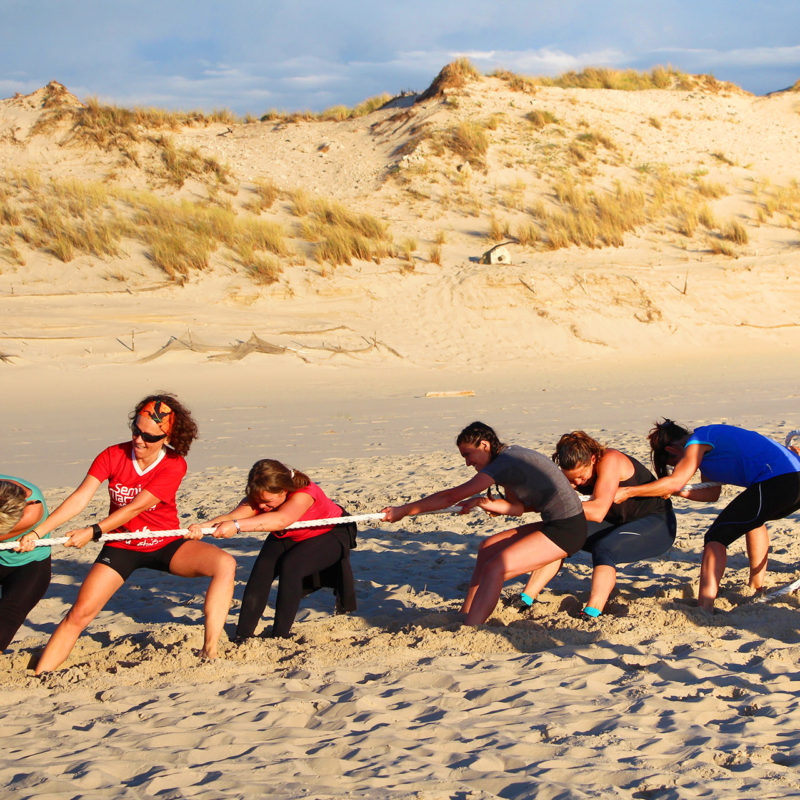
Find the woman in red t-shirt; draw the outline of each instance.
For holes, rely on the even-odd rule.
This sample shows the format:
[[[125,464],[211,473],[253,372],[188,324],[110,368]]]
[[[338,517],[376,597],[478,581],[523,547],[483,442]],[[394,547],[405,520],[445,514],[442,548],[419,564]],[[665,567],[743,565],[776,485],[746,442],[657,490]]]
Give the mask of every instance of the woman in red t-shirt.
[[[212,519],[208,524],[215,526],[214,537],[229,538],[240,532],[270,531],[255,562],[244,592],[236,634],[238,641],[252,637],[266,606],[271,585],[276,575],[280,575],[272,632],[273,637],[288,637],[303,595],[303,578],[332,566],[348,554],[349,535],[344,525],[332,525],[284,530],[297,521],[337,518],[343,515],[343,510],[303,473],[289,468],[276,460],[264,459],[255,463],[249,473],[245,498],[230,512]],[[200,536],[200,523],[188,527],[191,534]]]
[[[70,531],[66,545],[81,548],[104,533],[171,530],[179,528],[175,497],[186,470],[185,457],[197,435],[197,427],[189,411],[173,395],[150,395],[138,403],[131,415],[132,440],[109,447],[96,457],[82,483],[47,519],[20,541],[20,550],[32,549],[34,540],[68,521],[84,510],[102,483],[107,480],[111,507],[107,516],[90,526]],[[235,559],[213,544],[185,539],[181,536],[161,537],[154,536],[106,543],[81,586],[76,602],[51,637],[38,662],[36,675],[56,669],[68,656],[81,632],[96,616],[134,570],[145,567],[188,577],[211,577],[205,601],[205,638],[201,656],[211,658],[216,657],[218,640],[232,599],[235,569]]]

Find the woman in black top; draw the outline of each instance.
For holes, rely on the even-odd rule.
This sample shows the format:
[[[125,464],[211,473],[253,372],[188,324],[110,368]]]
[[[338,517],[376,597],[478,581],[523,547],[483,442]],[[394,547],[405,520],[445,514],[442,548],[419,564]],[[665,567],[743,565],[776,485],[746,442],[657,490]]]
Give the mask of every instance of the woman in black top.
[[[675,538],[676,522],[670,501],[660,497],[632,498],[616,505],[613,497],[619,487],[644,485],[655,480],[655,476],[637,460],[617,450],[605,447],[581,430],[561,436],[552,458],[570,483],[580,493],[590,497],[582,506],[588,522],[588,537],[582,549],[591,554],[593,563],[592,583],[589,600],[582,613],[593,618],[600,615],[616,583],[616,566],[658,556],[669,550]],[[531,601],[559,569],[557,564],[554,570],[549,566],[532,575],[523,594],[523,602]]]

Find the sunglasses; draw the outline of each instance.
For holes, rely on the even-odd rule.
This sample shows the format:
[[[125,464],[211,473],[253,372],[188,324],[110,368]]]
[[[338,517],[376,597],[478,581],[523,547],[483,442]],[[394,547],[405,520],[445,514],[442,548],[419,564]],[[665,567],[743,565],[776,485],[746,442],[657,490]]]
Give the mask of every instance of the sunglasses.
[[[136,423],[132,423],[131,430],[133,438],[140,437],[145,443],[155,443],[164,439],[167,435],[166,433],[154,434],[143,432]]]

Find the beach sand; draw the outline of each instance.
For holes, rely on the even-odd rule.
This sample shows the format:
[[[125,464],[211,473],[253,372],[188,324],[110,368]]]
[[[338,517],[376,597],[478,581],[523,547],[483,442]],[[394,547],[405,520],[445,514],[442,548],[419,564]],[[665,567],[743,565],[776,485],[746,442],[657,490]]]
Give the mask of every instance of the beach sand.
[[[481,539],[505,525],[482,514],[431,516],[361,527],[358,547],[352,554],[359,607],[352,615],[334,616],[332,595],[323,590],[305,599],[290,641],[254,640],[238,648],[224,638],[220,660],[201,664],[203,582],[141,570],[120,590],[80,640],[64,669],[38,680],[27,666],[72,602],[97,549],[57,550],[51,587],[0,662],[7,750],[0,783],[17,797],[244,797],[261,791],[280,798],[428,798],[627,797],[800,797],[796,779],[800,733],[800,611],[796,594],[755,605],[746,587],[747,563],[741,542],[734,545],[717,613],[702,613],[693,602],[703,533],[715,507],[677,500],[679,539],[664,558],[624,567],[607,613],[594,622],[577,614],[589,591],[590,567],[585,554],[571,559],[530,611],[520,611],[516,600],[522,581],[510,581],[492,619],[478,630],[462,627],[457,614]],[[371,395],[304,385],[300,408],[278,398],[244,404],[232,394],[209,397],[182,387],[201,408],[201,438],[178,500],[185,522],[214,515],[238,500],[252,456],[278,456],[305,470],[353,513],[367,513],[467,479],[469,474],[452,443],[455,433],[475,417],[494,423],[503,437],[549,453],[559,433],[578,426],[646,461],[646,425],[661,412],[699,425],[701,408],[739,405],[744,413],[724,417],[782,439],[793,423],[775,414],[795,404],[792,382],[771,371],[772,391],[738,396],[739,376],[699,381],[690,402],[680,399],[671,381],[655,374],[609,388],[597,374],[595,390],[576,397],[571,375],[547,374],[544,387],[505,385],[498,375],[472,397],[425,398],[421,389],[458,386],[453,374],[402,376],[407,392],[385,385]],[[800,554],[795,517],[772,525],[770,587],[793,581]],[[226,633],[232,632],[245,579],[262,540],[247,536],[221,544],[238,557],[237,585]],[[63,447],[85,466],[94,445],[82,440],[82,419],[62,429]],[[84,519],[103,512],[106,503],[100,491]],[[51,423],[63,401],[42,412],[42,425]],[[114,429],[123,436],[126,405],[121,404]],[[70,489],[47,491],[53,505]],[[27,442],[28,473],[36,461]]]

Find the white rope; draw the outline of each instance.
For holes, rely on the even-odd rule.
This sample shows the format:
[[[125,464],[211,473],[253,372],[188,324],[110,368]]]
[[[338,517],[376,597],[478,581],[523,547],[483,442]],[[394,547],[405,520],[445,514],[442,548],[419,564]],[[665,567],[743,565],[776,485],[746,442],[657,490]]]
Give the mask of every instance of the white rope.
[[[377,512],[351,516],[299,521],[288,526],[283,530],[301,529],[340,524],[350,522],[356,523],[383,520],[384,516],[383,512]],[[145,530],[130,532],[106,533],[101,536],[98,542],[103,543],[113,541],[135,540],[149,538],[158,539],[172,537],[185,536],[189,533],[188,529],[182,529],[155,531]],[[39,539],[33,543],[35,547],[51,547],[55,545],[63,545],[69,541],[69,537]],[[461,513],[461,506],[452,506],[444,509],[423,513],[430,514]],[[17,540],[0,543],[0,550],[10,550],[16,547]],[[201,531],[203,535],[211,535],[216,528],[204,527]]]
[[[800,579],[798,579],[793,582],[782,587],[777,588],[763,594],[756,598],[753,602],[762,603],[790,593],[800,588]]]
[[[188,529],[179,529],[158,531],[144,530],[132,532],[106,533],[97,541],[102,544],[107,542],[118,541],[136,540],[149,538],[158,539],[172,537],[184,537],[189,533]],[[350,522],[358,523],[363,522],[379,521],[384,519],[383,511],[352,516],[300,521],[286,527],[285,530],[300,529],[340,524]],[[34,542],[34,547],[52,547],[56,545],[64,545],[69,541],[69,537],[41,538]],[[455,505],[442,509],[422,513],[429,514],[463,513],[460,505]],[[700,489],[718,486],[722,484],[709,482],[685,486],[684,490]],[[18,539],[0,543],[0,550],[12,550],[16,547]],[[212,535],[215,529],[207,527],[201,529],[202,535]],[[584,502],[588,498],[581,498]]]

